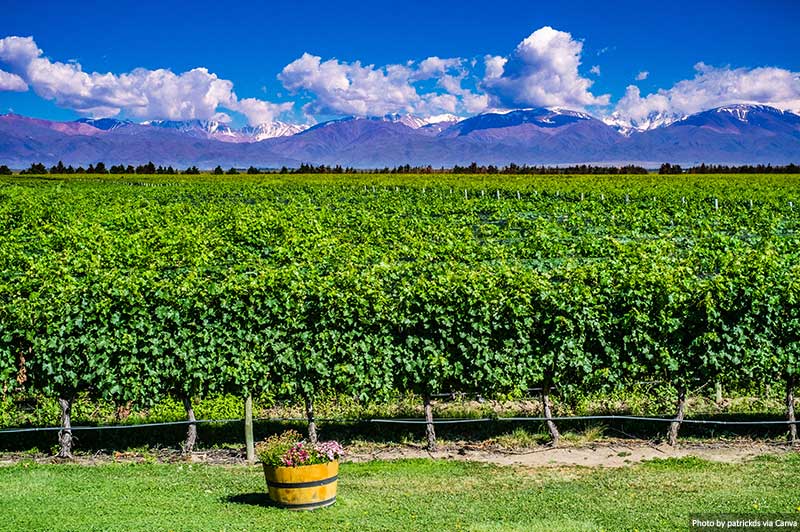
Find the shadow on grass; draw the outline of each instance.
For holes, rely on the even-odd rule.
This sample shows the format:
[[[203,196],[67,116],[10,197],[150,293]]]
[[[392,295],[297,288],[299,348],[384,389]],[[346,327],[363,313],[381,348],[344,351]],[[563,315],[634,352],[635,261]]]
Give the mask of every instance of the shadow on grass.
[[[267,493],[261,492],[252,492],[250,493],[245,493],[227,496],[223,498],[223,502],[246,505],[263,507],[280,508],[280,506],[273,502],[269,497]]]

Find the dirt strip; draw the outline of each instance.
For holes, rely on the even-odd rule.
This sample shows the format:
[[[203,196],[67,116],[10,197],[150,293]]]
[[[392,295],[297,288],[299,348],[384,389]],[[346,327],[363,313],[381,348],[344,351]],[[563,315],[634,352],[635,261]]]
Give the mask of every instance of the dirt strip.
[[[639,440],[606,440],[596,442],[564,445],[554,448],[544,445],[529,448],[509,449],[491,445],[449,443],[433,453],[421,446],[409,445],[359,445],[346,449],[345,462],[363,462],[373,460],[395,460],[425,458],[474,461],[506,466],[545,467],[579,466],[592,467],[623,467],[653,459],[692,457],[718,462],[739,463],[761,456],[800,452],[800,447],[792,447],[781,442],[751,441],[684,443],[675,447]],[[85,465],[100,465],[110,463],[200,463],[216,465],[242,465],[246,463],[244,449],[211,449],[197,451],[188,456],[175,449],[160,448],[146,451],[110,452],[99,451],[93,454],[78,454],[73,462]],[[0,466],[29,461],[40,463],[56,463],[54,458],[44,454],[16,453],[0,453]]]
[[[544,446],[528,449],[515,450],[471,448],[467,446],[458,448],[447,448],[431,453],[419,448],[403,447],[392,447],[364,452],[352,452],[348,459],[353,461],[388,460],[431,457],[445,459],[476,461],[499,465],[541,467],[579,466],[594,467],[622,467],[653,459],[692,457],[719,462],[740,463],[762,455],[777,455],[800,450],[783,444],[754,443],[686,444],[674,447],[664,444],[657,445],[639,441],[623,441],[619,442],[604,442],[554,448]]]

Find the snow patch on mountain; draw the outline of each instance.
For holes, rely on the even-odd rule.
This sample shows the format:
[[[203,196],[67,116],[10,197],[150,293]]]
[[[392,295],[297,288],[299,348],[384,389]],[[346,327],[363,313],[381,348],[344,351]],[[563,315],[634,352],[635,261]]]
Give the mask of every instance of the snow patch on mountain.
[[[622,117],[619,113],[615,112],[608,116],[602,119],[603,122],[616,129],[625,136],[629,136],[634,133],[647,131],[667,126],[685,119],[686,115],[660,111],[655,111],[650,113],[645,117],[639,120],[626,117]]]
[[[544,109],[546,109],[554,114],[559,115],[569,116],[586,120],[595,119],[592,115],[584,112],[567,109],[560,107],[548,107]]]
[[[452,114],[447,113],[443,114],[430,116],[425,119],[428,125],[434,124],[445,123],[457,123],[465,118]]]
[[[463,119],[453,114],[443,114],[424,117],[408,114],[391,113],[383,116],[381,119],[387,121],[395,123],[400,123],[414,129],[418,129],[433,124],[446,123],[455,123]]]
[[[773,107],[760,104],[734,104],[717,108],[716,113],[726,113],[731,115],[738,120],[747,124],[749,112],[757,111],[780,115],[784,114],[784,111]]]
[[[280,121],[273,121],[273,122],[261,124],[257,126],[246,126],[239,131],[255,141],[259,141],[272,138],[291,136],[301,132],[309,128],[311,126],[298,124],[291,124]]]
[[[266,139],[294,135],[310,127],[305,125],[291,124],[279,121],[275,121],[254,126],[247,126],[240,129],[233,129],[228,124],[212,120],[198,120],[178,121],[154,120],[141,123],[143,125],[171,129],[201,137],[227,142],[242,143],[257,142]]]

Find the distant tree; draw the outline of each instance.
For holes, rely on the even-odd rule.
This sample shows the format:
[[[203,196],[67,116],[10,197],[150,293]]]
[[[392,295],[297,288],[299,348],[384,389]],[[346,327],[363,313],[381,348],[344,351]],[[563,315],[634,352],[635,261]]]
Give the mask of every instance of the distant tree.
[[[47,168],[41,163],[32,163],[29,168],[20,172],[21,174],[36,175],[46,175],[48,172]]]
[[[231,167],[226,173],[226,174],[231,175],[237,175],[240,173],[233,167]]]
[[[199,169],[195,166],[191,166],[186,169],[183,173],[186,175],[196,175],[200,174],[200,173]]]
[[[95,166],[95,173],[100,174],[107,174],[108,172],[106,168],[104,163],[101,161],[102,162],[98,162]]]
[[[1,165],[3,166],[0,166],[0,175],[12,175],[13,173],[9,167],[5,165]]]
[[[135,170],[137,174],[156,174],[156,168],[152,161],[151,161],[144,165],[137,166]]]
[[[253,166],[250,166],[247,170],[247,174],[251,175],[255,175],[260,173],[258,169]]]
[[[216,175],[222,175],[224,174],[224,170],[219,165],[213,170],[213,174]]]
[[[660,166],[659,173],[661,175],[680,174],[684,172],[680,165],[672,165],[669,163],[665,163]]]

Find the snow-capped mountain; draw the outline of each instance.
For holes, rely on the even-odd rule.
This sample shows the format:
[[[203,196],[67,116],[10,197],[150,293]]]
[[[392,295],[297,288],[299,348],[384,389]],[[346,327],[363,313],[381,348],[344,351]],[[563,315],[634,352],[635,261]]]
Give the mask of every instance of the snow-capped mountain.
[[[526,125],[537,128],[559,128],[571,124],[582,122],[592,122],[604,127],[602,123],[590,115],[586,113],[558,108],[530,108],[509,111],[485,113],[460,121],[443,132],[442,135],[451,137],[467,135],[475,131],[511,128]]]
[[[252,142],[258,142],[266,139],[293,135],[307,129],[307,125],[291,124],[279,121],[275,121],[254,126],[246,126],[240,129],[233,129],[227,124],[212,120],[164,121],[144,121],[142,125],[176,130],[185,133],[199,137],[213,139],[225,142],[243,143]]]
[[[617,164],[634,163],[653,167],[665,161],[689,166],[703,162],[719,164],[784,164],[800,162],[800,115],[763,105],[731,104],[683,117],[652,116],[634,125],[641,129],[626,136],[614,125],[583,112],[557,108],[539,108],[487,113],[456,122],[454,117],[445,117],[445,121],[401,115],[366,118],[349,117],[326,122],[307,128],[280,123],[236,130],[215,121],[158,121],[144,125],[111,119],[56,122],[13,115],[0,115],[0,163],[19,169],[38,161],[50,166],[61,160],[66,164],[81,165],[103,161],[109,164],[139,164],[151,160],[157,163],[207,168],[217,166],[298,166],[300,162],[372,168],[405,164],[419,165],[488,164]]]
[[[623,118],[616,112],[603,119],[605,123],[613,127],[625,136],[629,136],[634,133],[654,130],[682,122],[690,118],[696,122],[700,119],[708,121],[711,117],[710,112],[721,116],[729,116],[740,122],[747,123],[749,114],[756,113],[763,117],[764,114],[781,116],[787,112],[766,105],[760,104],[736,103],[689,115],[659,111],[653,111],[643,118],[639,119]]]
[[[173,130],[188,134],[196,137],[205,138],[212,138],[223,141],[234,142],[239,142],[239,136],[236,131],[226,124],[215,120],[203,120],[195,119],[193,120],[180,121],[166,120],[155,120],[142,122],[141,125]]]
[[[800,159],[800,115],[763,105],[737,104],[716,108],[693,114],[671,124],[632,135],[626,138],[626,142],[620,144],[620,152],[624,157],[650,155],[652,160],[680,160],[680,164],[689,165],[711,162],[742,164],[770,163],[777,164],[797,163]]]
[[[390,122],[403,124],[413,129],[417,129],[428,124],[423,118],[408,114],[391,113],[381,117],[382,120]]]
[[[357,116],[348,116],[319,123],[306,129],[310,130],[349,123],[359,124],[372,123],[386,123],[402,125],[413,130],[423,132],[427,135],[435,135],[461,120],[461,118],[450,114],[446,114],[424,117],[409,114],[391,113],[381,116],[369,116],[365,117]]]
[[[712,109],[694,114],[676,123],[672,127],[679,126],[692,126],[700,128],[705,131],[712,131],[718,133],[741,135],[758,134],[763,136],[776,137],[781,134],[794,135],[800,135],[800,117],[796,114],[765,105],[749,104],[734,104]]]
[[[186,132],[202,131],[211,134],[219,132],[227,133],[233,130],[228,125],[214,120],[204,120],[195,119],[191,120],[180,121],[168,120],[154,120],[142,122],[141,125],[170,129]]]
[[[785,111],[761,104],[740,104],[742,103],[720,107],[714,110],[716,113],[727,114],[742,122],[747,123],[749,122],[748,116],[752,113],[759,114],[763,114],[764,113],[779,116],[784,115]]]

